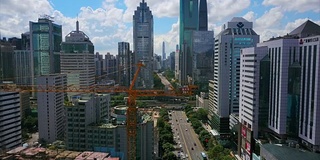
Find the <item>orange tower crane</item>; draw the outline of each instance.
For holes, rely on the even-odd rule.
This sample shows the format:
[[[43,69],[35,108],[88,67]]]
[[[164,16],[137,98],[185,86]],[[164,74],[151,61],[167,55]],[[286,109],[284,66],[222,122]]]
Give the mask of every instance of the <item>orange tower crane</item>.
[[[127,154],[128,160],[136,160],[136,155],[137,155],[136,151],[137,127],[137,116],[136,97],[140,97],[171,96],[189,96],[193,94],[193,92],[197,87],[193,85],[189,85],[184,87],[178,91],[171,87],[170,86],[171,90],[138,90],[134,89],[134,85],[141,69],[144,65],[142,63],[138,63],[137,66],[138,68],[135,73],[133,79],[129,88],[119,86],[115,87],[101,86],[97,86],[89,87],[85,89],[80,89],[71,85],[64,88],[56,88],[55,86],[39,85],[24,85],[2,84],[0,86],[0,91],[4,91],[13,92],[18,91],[18,92],[22,91],[37,92],[67,92],[90,93],[128,93],[129,98],[127,102],[128,106],[126,116],[127,146]]]

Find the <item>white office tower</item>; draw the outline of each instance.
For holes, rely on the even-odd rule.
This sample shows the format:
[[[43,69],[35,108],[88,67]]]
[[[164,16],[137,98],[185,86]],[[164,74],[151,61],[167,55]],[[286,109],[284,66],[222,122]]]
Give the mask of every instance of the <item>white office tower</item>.
[[[20,103],[20,99],[19,92],[0,92],[0,151],[14,148],[20,146],[22,142],[21,137],[21,122]]]
[[[259,114],[259,96],[260,66],[260,62],[264,57],[268,58],[268,47],[254,47],[242,49],[241,53],[240,72],[240,89],[239,104],[240,102],[239,119],[240,123],[253,132],[253,137],[256,138],[258,137],[258,116],[254,116]]]
[[[94,47],[88,36],[83,32],[79,30],[79,23],[77,20],[76,25],[76,30],[71,32],[65,36],[65,42],[62,42],[61,47],[60,63],[61,69],[61,74],[67,74],[67,80],[68,84],[77,89],[86,89],[95,84],[95,70],[94,51]],[[74,93],[68,92],[68,97],[79,93]]]
[[[63,104],[64,103],[65,93],[61,92],[37,92],[38,115],[38,121],[39,139],[48,142],[46,143],[51,143],[55,141],[59,138],[59,139],[63,138],[65,129],[65,116]],[[67,83],[67,79],[66,75],[58,74],[54,74],[48,75],[41,76],[37,78],[37,84],[40,86],[46,86],[53,87],[58,90],[62,90],[62,89],[66,88]]]
[[[251,48],[241,49],[240,74],[239,111],[240,132],[241,134],[239,143],[240,151],[240,156],[244,159],[251,157],[253,152],[252,147],[255,143],[254,138],[258,138],[259,119],[260,105],[259,107],[260,97],[259,99],[260,93],[260,79],[265,79],[265,77],[259,72],[264,70],[260,69],[261,61],[268,58],[268,47],[253,47]]]
[[[299,136],[304,144],[308,146],[311,150],[316,151],[320,151],[320,33],[318,36],[314,36],[300,39],[301,64],[301,84],[300,98],[299,131]]]
[[[293,64],[294,61],[299,61],[298,56],[299,58],[297,51],[298,41],[296,38],[288,37],[286,38],[272,39],[268,41],[259,44],[256,46],[267,46],[269,54],[270,60],[270,70],[269,107],[268,124],[270,129],[281,136],[285,135],[287,131],[286,132],[288,97],[288,78],[289,66]],[[290,60],[289,56],[293,56]]]
[[[219,132],[222,138],[229,136],[229,115],[235,112],[239,113],[239,100],[240,66],[240,49],[255,46],[259,41],[259,35],[257,35],[253,29],[253,23],[246,20],[240,17],[234,17],[231,21],[227,23],[226,27],[215,37],[214,60],[214,74],[213,85],[211,89],[213,92],[213,102],[208,103],[214,106],[209,106],[210,109],[209,112],[211,118],[210,121],[211,126]]]

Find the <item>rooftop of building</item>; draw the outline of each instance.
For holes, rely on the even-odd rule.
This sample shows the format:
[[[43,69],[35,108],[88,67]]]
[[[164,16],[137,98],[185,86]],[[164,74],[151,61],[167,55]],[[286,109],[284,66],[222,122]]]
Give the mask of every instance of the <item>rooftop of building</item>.
[[[313,36],[320,35],[320,26],[317,24],[309,20],[308,20],[302,24],[289,33],[283,36],[273,37],[266,41],[270,41],[282,39],[296,39],[309,37]]]
[[[320,35],[320,26],[317,24],[309,20],[308,20],[302,24],[298,27],[289,33],[289,35],[296,36],[298,36],[302,34],[306,34],[304,35],[308,37],[311,36]],[[305,37],[300,37],[303,38]]]
[[[233,17],[230,22],[250,22],[248,21],[242,17]]]
[[[114,128],[118,127],[110,123],[105,123],[103,124],[99,124],[98,127],[101,128]]]
[[[152,116],[151,116],[147,114],[143,114],[141,117],[142,123],[145,123],[149,121],[153,121]]]
[[[75,31],[71,31],[70,33],[65,36],[65,42],[87,42],[91,44],[92,44],[92,43],[87,35],[83,32],[79,30],[79,23],[77,20],[76,25],[76,29]]]
[[[264,144],[260,147],[263,148],[268,152],[273,155],[276,159],[281,160],[292,160],[296,159],[299,160],[305,159],[306,160],[319,160],[320,158],[320,154],[315,153],[295,148],[289,147],[285,145],[271,144]]]

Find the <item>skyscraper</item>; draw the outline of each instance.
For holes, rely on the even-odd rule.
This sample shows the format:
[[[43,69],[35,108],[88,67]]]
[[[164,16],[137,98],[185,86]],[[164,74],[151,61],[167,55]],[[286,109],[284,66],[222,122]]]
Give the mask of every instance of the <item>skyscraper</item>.
[[[162,47],[162,60],[164,61],[166,58],[165,46],[165,42],[163,40]]]
[[[132,55],[130,49],[130,44],[127,42],[118,42],[118,68],[118,78],[119,82],[118,82],[120,86],[130,86],[130,82],[132,79],[131,75],[132,71]]]
[[[138,78],[136,82],[135,87],[140,88],[153,88],[153,63],[153,41],[154,43],[153,36],[153,16],[151,11],[144,0],[142,0],[142,1],[135,11],[133,17],[133,45],[135,60],[134,59],[135,65],[139,62],[143,62],[145,66],[141,70]],[[136,69],[137,69],[136,65],[135,68]]]
[[[82,89],[87,88],[95,84],[95,72],[94,51],[94,47],[88,36],[83,32],[79,30],[79,23],[77,20],[76,25],[76,30],[69,33],[65,38],[65,42],[62,42],[61,47],[61,73],[67,74],[68,85],[72,85],[77,88]],[[68,93],[69,97],[75,93]]]
[[[213,78],[213,71],[214,67],[213,66],[214,40],[214,35],[213,31],[207,31],[201,30],[203,31],[193,31],[192,34],[192,55],[193,59],[192,63],[193,69],[192,74],[193,82],[197,85],[199,90],[202,91],[207,92],[208,90],[208,80],[214,79]]]
[[[199,15],[198,8],[198,0],[180,0],[180,32],[179,37],[180,41],[179,42],[180,46],[179,61],[179,67],[180,71],[179,78],[179,82],[183,85],[188,84],[187,77],[191,77],[192,75],[192,71],[193,67],[192,62],[192,41],[191,43],[192,35],[192,31],[196,31],[198,28]]]
[[[56,24],[52,22],[52,17],[45,15],[38,19],[38,22],[29,22],[30,33],[31,59],[32,71],[31,69],[32,75],[32,84],[35,84],[35,77],[42,75],[56,73],[60,73],[60,59],[59,55],[60,49],[60,45],[62,41],[62,26]]]
[[[208,29],[208,20],[207,5],[207,1],[205,0],[200,0],[199,5],[199,25],[198,30],[201,31],[207,31]]]
[[[63,108],[64,104],[65,93],[61,92],[37,92],[38,115],[38,123],[39,135],[39,139],[46,141],[47,143],[51,143],[55,141],[59,138],[63,138],[65,131],[65,113]],[[54,87],[59,90],[63,89],[67,86],[66,75],[56,74],[52,74],[50,75],[46,75],[37,77],[37,84],[43,86],[47,86]]]
[[[239,112],[239,94],[240,72],[240,48],[252,47],[256,45],[259,41],[259,37],[252,28],[254,24],[240,17],[234,17],[229,23],[228,21],[226,28],[217,35],[215,39],[214,66],[213,93],[211,100],[214,102],[209,103],[209,114],[213,115],[210,120],[211,126],[219,132],[221,137],[225,134],[229,135],[229,117],[230,113]]]

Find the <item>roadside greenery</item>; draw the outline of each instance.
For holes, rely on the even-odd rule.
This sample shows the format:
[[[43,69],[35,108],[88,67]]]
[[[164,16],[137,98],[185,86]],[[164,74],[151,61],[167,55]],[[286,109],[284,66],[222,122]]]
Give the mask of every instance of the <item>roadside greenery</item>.
[[[172,78],[173,80],[175,77],[174,71],[167,69],[164,73],[164,75],[170,82]]]
[[[154,89],[164,89],[165,86],[162,84],[161,80],[157,74],[158,73],[154,73],[153,78],[154,76]]]
[[[157,126],[159,133],[159,137],[160,155],[163,160],[176,160],[177,158],[173,152],[174,150],[174,144],[173,133],[170,124],[168,123],[169,121],[169,117],[167,109],[163,108],[162,108],[159,113],[160,117],[157,120]]]
[[[228,149],[223,147],[222,145],[218,144],[217,140],[213,137],[211,135],[205,128],[204,129],[202,124],[203,124],[207,123],[208,119],[207,117],[208,113],[208,111],[202,108],[200,108],[196,111],[192,110],[195,109],[190,105],[185,106],[185,111],[190,122],[194,130],[198,135],[201,143],[204,148],[207,152],[209,159],[220,160],[233,160],[233,159],[230,154],[231,151]]]

